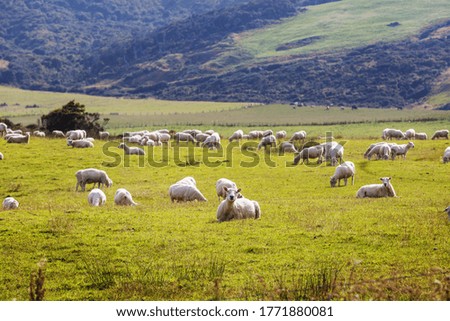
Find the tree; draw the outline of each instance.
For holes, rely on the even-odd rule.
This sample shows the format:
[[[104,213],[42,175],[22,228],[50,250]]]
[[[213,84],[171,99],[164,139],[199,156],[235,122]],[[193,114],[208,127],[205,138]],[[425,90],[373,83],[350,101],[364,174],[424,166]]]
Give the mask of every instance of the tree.
[[[43,127],[50,132],[54,130],[60,130],[65,132],[69,130],[78,129],[83,129],[91,136],[98,134],[98,132],[103,130],[103,128],[98,122],[100,115],[99,113],[87,113],[85,110],[85,106],[73,100],[60,108],[52,111],[48,114],[41,117]]]

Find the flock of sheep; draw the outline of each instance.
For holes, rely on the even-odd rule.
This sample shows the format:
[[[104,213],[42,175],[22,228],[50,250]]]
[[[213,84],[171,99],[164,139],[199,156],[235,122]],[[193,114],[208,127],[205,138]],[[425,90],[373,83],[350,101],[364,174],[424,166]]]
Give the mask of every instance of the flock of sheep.
[[[246,134],[241,130],[237,130],[228,138],[229,142],[238,141],[245,139],[260,140],[257,149],[278,146],[280,153],[295,153],[294,164],[302,162],[309,163],[311,159],[317,159],[318,164],[326,160],[333,166],[337,166],[334,173],[330,178],[331,187],[340,186],[343,179],[345,187],[349,178],[354,182],[356,172],[354,163],[350,161],[343,161],[344,153],[344,147],[336,142],[327,142],[297,150],[297,142],[305,143],[307,135],[305,131],[299,131],[294,133],[289,140],[283,141],[288,138],[286,131],[279,131],[274,134],[272,130],[258,131],[252,131]],[[147,146],[158,146],[169,143],[172,138],[174,143],[191,142],[204,148],[215,149],[221,148],[221,136],[213,130],[202,132],[198,130],[187,130],[175,133],[165,129],[151,132],[150,131],[128,132],[123,134],[122,141],[118,147],[124,150],[124,154],[133,155],[145,155],[145,151],[139,147],[130,147],[126,143]],[[221,178],[216,183],[216,190],[218,198],[222,200],[218,207],[216,215],[218,222],[249,218],[257,219],[261,217],[261,210],[258,202],[244,197],[235,183],[225,178]],[[405,159],[409,149],[414,148],[414,144],[411,140],[405,144],[399,144],[387,141],[394,139],[427,139],[427,135],[423,133],[416,133],[412,128],[405,132],[395,129],[384,129],[381,136],[385,141],[371,144],[364,154],[369,161],[373,158],[386,160],[401,157]],[[77,181],[75,190],[85,191],[87,184],[94,184],[93,188],[88,195],[88,203],[92,206],[100,206],[106,204],[106,196],[102,190],[103,187],[111,187],[113,183],[105,171],[93,168],[80,170],[75,173]],[[172,202],[208,201],[199,190],[193,177],[186,177],[169,187],[169,196]],[[391,177],[381,177],[382,184],[363,185],[356,193],[356,198],[373,197],[397,197],[391,182]],[[72,130],[66,133],[59,131],[52,131],[53,137],[67,138],[67,145],[76,148],[92,148],[95,140],[86,136],[86,132],[82,130]],[[0,122],[0,132],[8,143],[29,143],[31,134],[17,131],[13,131],[4,124]],[[121,188],[116,191],[114,199],[115,205],[137,206],[128,190]],[[7,210],[18,208],[19,202],[10,196],[3,201],[3,209]],[[448,138],[449,130],[437,130],[431,139]],[[446,147],[442,161],[446,163],[450,161],[450,147]],[[110,135],[106,132],[100,132],[99,139],[109,139]],[[45,133],[36,131],[31,135],[38,137],[45,137]],[[444,210],[450,215],[450,206]],[[4,155],[0,153],[0,161]]]

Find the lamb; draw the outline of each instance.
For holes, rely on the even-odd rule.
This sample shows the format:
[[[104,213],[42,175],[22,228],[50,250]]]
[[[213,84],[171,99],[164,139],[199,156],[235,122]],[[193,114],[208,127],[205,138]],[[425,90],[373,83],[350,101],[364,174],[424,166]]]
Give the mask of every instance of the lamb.
[[[300,152],[294,159],[294,163],[292,164],[296,165],[302,160],[304,163],[306,159],[306,164],[309,164],[309,160],[312,159],[316,159],[317,157],[317,164],[321,164],[323,160],[322,156],[323,154],[323,150],[322,146],[319,145],[315,146],[307,147],[300,151]]]
[[[216,192],[219,200],[219,202],[221,198],[225,199],[226,195],[226,193],[224,189],[224,187],[237,189],[237,185],[232,181],[228,179],[224,178],[220,178],[222,179],[217,180],[216,185]],[[241,193],[240,195],[239,193],[238,197],[242,197]]]
[[[443,162],[444,164],[449,162],[450,160],[450,146],[446,148],[444,152],[443,158]]]
[[[241,189],[223,187],[226,194],[225,199],[219,205],[217,210],[216,217],[219,222],[229,221],[235,219],[246,219],[248,218],[259,219],[261,215],[261,211],[258,202],[244,198],[239,198],[238,195]]]
[[[280,144],[279,149],[280,154],[286,153],[289,152],[296,153],[298,152],[296,148],[293,143],[289,142],[284,142]]]
[[[442,130],[437,130],[433,135],[431,139],[433,140],[435,139],[444,138],[449,139],[448,134],[449,136],[449,130],[444,129]]]
[[[427,140],[428,137],[427,134],[422,132],[423,133],[416,133],[415,135],[415,139],[420,140]]]
[[[130,206],[134,206],[138,205],[137,203],[133,201],[131,194],[127,190],[123,188],[120,188],[116,191],[114,199],[116,205]]]
[[[396,144],[391,147],[391,156],[393,161],[396,157],[397,156],[402,156],[404,160],[405,158],[406,160],[406,155],[408,151],[410,148],[414,148],[415,146],[413,142],[410,142],[407,144],[398,145]]]
[[[125,144],[126,143],[122,143],[117,147],[124,150],[124,154],[127,155],[145,155],[145,151],[141,148],[137,147],[130,147]]]
[[[110,179],[105,171],[93,168],[89,168],[87,169],[77,171],[75,175],[77,179],[76,190],[77,192],[80,185],[81,187],[81,191],[85,191],[86,184],[94,183],[94,189],[97,183],[99,188],[104,185],[107,187],[111,187],[113,183],[111,179]]]
[[[276,132],[275,136],[277,140],[284,140],[287,136],[287,132],[285,130],[281,130],[281,131]]]
[[[5,135],[7,132],[8,127],[5,123],[1,122],[0,123],[0,132],[1,136]]]
[[[20,143],[27,144],[28,144],[30,140],[30,135],[31,134],[27,133],[24,135],[15,135],[8,137],[7,142],[8,143],[15,143],[22,144]]]
[[[12,197],[7,196],[3,201],[2,206],[2,208],[5,210],[10,210],[17,209],[19,206],[19,202],[15,199]]]
[[[229,138],[229,142],[233,142],[231,141],[236,140],[238,141],[243,138],[244,133],[243,132],[243,131],[239,129],[240,130],[235,131]]]
[[[344,178],[344,185],[347,186],[347,181],[349,177],[352,177],[352,185],[354,185],[354,177],[356,172],[354,163],[350,161],[347,161],[337,166],[334,174],[330,179],[330,183],[331,187],[336,187],[337,182],[339,187],[340,185],[340,180]]]
[[[106,197],[105,193],[101,190],[97,188],[94,188],[88,195],[88,201],[89,205],[94,206],[100,206],[105,204],[106,202]]]
[[[199,201],[208,201],[199,190],[196,186],[195,180],[191,177],[187,177],[174,184],[169,187],[169,195],[172,202],[176,201],[178,202]]]
[[[379,179],[382,181],[382,184],[377,184],[365,185],[360,188],[357,192],[356,197],[359,198],[363,198],[368,197],[372,198],[387,197],[397,197],[396,193],[393,187],[390,182],[391,178],[392,177],[383,177]]]
[[[406,140],[407,139],[415,139],[415,135],[416,133],[414,129],[408,129],[405,133]]]
[[[83,139],[79,140],[67,140],[67,144],[68,146],[72,146],[74,148],[93,148],[94,146],[94,145],[91,141]]]
[[[305,140],[307,135],[305,131],[298,131],[293,134],[289,141],[292,142],[296,141],[300,141],[300,139],[303,143]]]
[[[263,137],[258,145],[257,149],[259,150],[264,147],[265,149],[266,147],[267,146],[276,147],[276,139],[274,135],[271,135]]]

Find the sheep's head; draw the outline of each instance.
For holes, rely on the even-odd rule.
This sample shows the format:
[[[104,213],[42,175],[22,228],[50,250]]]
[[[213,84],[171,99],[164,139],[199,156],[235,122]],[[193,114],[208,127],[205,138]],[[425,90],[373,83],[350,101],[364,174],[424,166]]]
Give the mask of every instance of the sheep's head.
[[[388,187],[390,184],[391,177],[384,177],[380,178],[380,179],[385,187]]]
[[[330,179],[330,183],[331,187],[336,187],[336,185],[338,181],[338,179],[334,177],[331,177]]]
[[[415,147],[414,143],[410,141],[408,144],[409,146],[409,148],[414,148]]]
[[[120,143],[118,147],[118,148],[123,149],[124,149],[124,145],[126,145],[124,143]]]
[[[226,194],[226,200],[231,201],[229,202],[234,202],[237,198],[241,198],[242,197],[240,193],[241,189],[237,189],[237,190],[234,188],[228,188],[224,186],[224,190]]]

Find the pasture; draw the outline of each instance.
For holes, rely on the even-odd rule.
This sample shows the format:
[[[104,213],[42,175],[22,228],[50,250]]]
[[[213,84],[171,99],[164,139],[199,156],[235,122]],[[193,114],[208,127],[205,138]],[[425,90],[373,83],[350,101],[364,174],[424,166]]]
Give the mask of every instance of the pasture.
[[[405,160],[368,161],[362,156],[367,147],[381,138],[355,137],[359,129],[349,136],[342,130],[337,141],[344,142],[345,158],[356,164],[356,181],[354,186],[330,188],[329,179],[335,167],[315,164],[292,166],[293,154],[280,155],[251,149],[245,151],[223,139],[223,152],[214,152],[191,146],[146,149],[146,157],[124,156],[118,147],[119,141],[107,142],[96,140],[92,149],[74,149],[67,146],[64,139],[32,138],[28,145],[7,144],[2,138],[0,148],[6,159],[0,161],[0,196],[14,196],[21,204],[17,211],[0,211],[0,242],[3,259],[0,263],[0,300],[29,300],[30,273],[37,273],[39,263],[44,271],[45,300],[365,300],[448,300],[450,255],[449,246],[450,225],[444,209],[448,206],[449,174],[448,164],[442,164],[442,153],[449,144],[449,140],[417,141]],[[215,181],[224,176],[236,182],[246,197],[258,201],[262,211],[261,219],[217,223],[215,217],[219,202],[215,193]],[[87,203],[87,192],[75,192],[75,171],[90,167],[105,169],[115,185],[104,189],[108,200],[104,207],[92,208]],[[193,176],[208,202],[170,203],[168,187],[185,176]],[[356,199],[355,194],[360,186],[379,182],[381,176],[391,176],[398,198]],[[114,192],[121,187],[128,189],[139,206],[118,208],[113,201]],[[429,130],[442,128],[443,121],[423,123]],[[213,127],[226,137],[235,129],[230,127]],[[330,131],[329,126],[316,126],[314,136]],[[374,132],[380,133],[385,124],[366,124]],[[422,123],[407,123],[408,129]],[[289,136],[295,130],[287,127]]]

